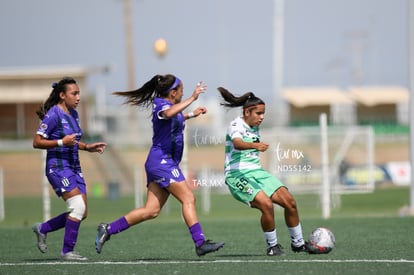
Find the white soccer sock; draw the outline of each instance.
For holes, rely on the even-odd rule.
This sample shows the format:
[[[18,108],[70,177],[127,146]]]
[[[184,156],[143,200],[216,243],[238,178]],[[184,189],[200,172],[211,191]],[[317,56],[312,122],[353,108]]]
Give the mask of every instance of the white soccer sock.
[[[268,247],[269,248],[275,246],[277,243],[277,239],[276,228],[275,230],[268,232],[264,232],[264,235],[266,243]]]
[[[303,245],[304,245],[304,241],[303,237],[301,224],[299,223],[297,226],[293,227],[288,227],[288,230],[290,234],[291,238],[291,242],[295,247],[299,247]]]

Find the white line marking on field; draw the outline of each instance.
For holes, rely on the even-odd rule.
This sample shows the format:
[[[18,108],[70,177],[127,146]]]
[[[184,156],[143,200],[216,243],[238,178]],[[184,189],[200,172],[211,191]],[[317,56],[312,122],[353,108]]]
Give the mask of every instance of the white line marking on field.
[[[350,263],[407,263],[414,264],[414,260],[402,259],[397,259],[393,260],[389,259],[357,259],[339,260],[325,259],[327,260],[319,259],[314,259],[312,260],[213,260],[209,261],[203,260],[198,261],[194,260],[184,261],[186,260],[168,261],[169,260],[161,261],[139,260],[135,261],[119,262],[112,261],[84,262],[71,262],[59,261],[37,262],[11,263],[0,263],[0,267],[3,266],[30,266],[53,265],[154,265],[177,264],[209,264],[232,263],[282,263]]]

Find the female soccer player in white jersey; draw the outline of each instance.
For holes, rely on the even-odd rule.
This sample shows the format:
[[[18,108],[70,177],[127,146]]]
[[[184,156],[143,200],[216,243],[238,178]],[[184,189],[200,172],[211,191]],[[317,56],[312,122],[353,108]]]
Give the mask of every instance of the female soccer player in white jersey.
[[[113,94],[125,97],[126,103],[136,106],[152,107],[152,114],[153,132],[152,145],[145,164],[147,179],[147,200],[144,207],[134,209],[125,215],[109,224],[103,222],[99,225],[95,243],[97,252],[100,253],[105,242],[110,239],[111,235],[119,233],[135,225],[147,220],[156,218],[171,193],[182,205],[182,215],[194,242],[196,254],[200,256],[216,251],[224,246],[224,242],[212,242],[205,239],[202,228],[198,220],[195,205],[195,198],[179,166],[182,156],[184,143],[183,138],[183,132],[185,125],[185,120],[204,114],[207,110],[203,107],[196,108],[193,112],[183,113],[186,108],[197,99],[199,95],[205,91],[206,85],[200,82],[189,98],[183,100],[183,84],[179,78],[170,74],[165,75],[156,75],[139,89],[125,92],[117,92]]]
[[[223,106],[230,107],[242,107],[242,116],[235,119],[231,122],[226,134],[225,155],[225,181],[233,197],[238,200],[248,205],[261,211],[261,224],[267,246],[267,255],[272,256],[277,256],[284,255],[284,251],[278,241],[275,224],[273,203],[277,204],[284,208],[284,215],[286,224],[291,237],[291,249],[295,252],[307,252],[308,250],[303,238],[302,231],[297,206],[294,198],[285,186],[276,178],[261,167],[259,153],[267,150],[269,145],[260,140],[259,129],[259,125],[263,122],[265,111],[265,102],[252,93],[248,92],[241,96],[237,97],[224,88],[220,87],[218,89],[224,100]]]

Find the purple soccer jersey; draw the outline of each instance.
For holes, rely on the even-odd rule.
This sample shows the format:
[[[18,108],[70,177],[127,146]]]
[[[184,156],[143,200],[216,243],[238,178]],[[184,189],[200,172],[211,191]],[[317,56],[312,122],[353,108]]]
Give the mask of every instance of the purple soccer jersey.
[[[173,104],[167,100],[160,98],[155,98],[153,102],[153,112],[152,116],[153,130],[152,146],[149,152],[145,165],[147,176],[147,182],[156,182],[162,187],[167,187],[172,182],[177,181],[177,182],[185,180],[179,167],[183,152],[183,133],[185,125],[185,118],[181,112],[169,119],[161,117],[162,112],[170,108]]]
[[[85,183],[82,175],[78,151],[78,143],[76,143],[72,146],[54,147],[47,150],[45,173],[54,189],[57,194],[61,196],[61,192],[69,191],[76,187],[80,189],[82,193],[86,193]],[[70,109],[70,114],[67,114],[56,105],[51,107],[43,119],[36,133],[49,140],[56,140],[61,139],[66,135],[76,134],[76,140],[79,141],[82,136],[82,131],[79,125],[79,116],[75,109]]]
[[[79,119],[78,114],[75,109],[70,109],[71,114],[70,115],[66,113],[57,106],[55,104],[47,113],[43,119],[37,132],[40,135],[49,140],[57,140],[62,138],[67,135],[76,134],[76,140],[79,141],[82,136],[82,131],[79,125]],[[80,172],[80,164],[78,152],[78,142],[73,146],[55,147],[47,150],[46,172],[50,169],[57,169],[61,170],[69,167],[72,171]]]

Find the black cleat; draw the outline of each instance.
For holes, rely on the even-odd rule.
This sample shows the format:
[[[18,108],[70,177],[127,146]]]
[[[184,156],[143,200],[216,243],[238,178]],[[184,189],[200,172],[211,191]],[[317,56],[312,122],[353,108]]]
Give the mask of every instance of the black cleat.
[[[294,244],[291,244],[291,248],[294,253],[298,253],[302,252],[309,253],[308,245],[306,241],[304,244],[298,247],[293,245]]]
[[[209,240],[205,240],[203,244],[198,247],[196,247],[196,253],[198,256],[202,256],[209,253],[214,252],[218,250],[224,246],[224,242],[213,242]]]
[[[277,245],[271,247],[267,249],[267,255],[270,256],[284,256],[285,254],[283,250],[282,251],[283,247],[279,244],[275,244]]]

